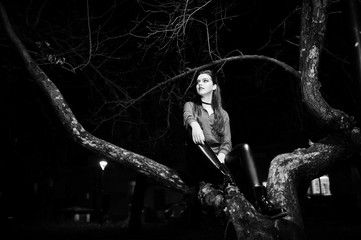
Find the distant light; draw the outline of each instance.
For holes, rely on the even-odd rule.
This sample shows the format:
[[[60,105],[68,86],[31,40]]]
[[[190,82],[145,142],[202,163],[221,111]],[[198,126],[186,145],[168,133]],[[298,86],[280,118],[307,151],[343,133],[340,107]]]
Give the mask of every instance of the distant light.
[[[327,196],[331,196],[332,194],[330,190],[330,181],[328,175],[325,175],[318,178],[312,180],[307,192],[308,195],[318,195]]]
[[[108,163],[106,162],[108,161],[103,160],[99,162],[99,164],[102,170],[104,171],[104,170]]]

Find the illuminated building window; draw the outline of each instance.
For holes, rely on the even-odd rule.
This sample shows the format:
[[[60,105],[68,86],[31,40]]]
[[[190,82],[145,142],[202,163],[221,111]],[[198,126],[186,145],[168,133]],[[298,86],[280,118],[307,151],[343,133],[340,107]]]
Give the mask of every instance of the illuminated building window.
[[[310,187],[308,188],[307,195],[315,195],[326,196],[330,196],[332,195],[330,189],[330,183],[328,175],[324,175],[311,181]]]

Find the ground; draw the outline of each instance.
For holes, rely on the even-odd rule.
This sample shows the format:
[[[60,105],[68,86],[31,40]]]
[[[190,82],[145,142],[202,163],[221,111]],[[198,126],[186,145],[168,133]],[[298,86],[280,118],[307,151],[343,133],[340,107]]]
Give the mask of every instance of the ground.
[[[79,240],[83,239],[90,240],[109,240],[113,239],[130,240],[209,240],[224,239],[224,233],[225,223],[221,223],[208,215],[203,215],[202,223],[196,230],[183,221],[161,222],[144,222],[142,230],[132,233],[129,232],[126,226],[126,220],[114,223],[107,222],[102,224],[90,222],[91,223],[76,223],[72,222],[54,223],[22,223],[8,222],[6,228],[8,230],[2,233],[1,239],[5,240],[10,239],[29,239],[46,240],[50,239],[55,240]],[[356,219],[331,216],[330,213],[322,216],[307,216],[304,218],[307,237],[307,240],[330,240],[334,239],[353,240],[360,239],[361,235],[361,217]]]

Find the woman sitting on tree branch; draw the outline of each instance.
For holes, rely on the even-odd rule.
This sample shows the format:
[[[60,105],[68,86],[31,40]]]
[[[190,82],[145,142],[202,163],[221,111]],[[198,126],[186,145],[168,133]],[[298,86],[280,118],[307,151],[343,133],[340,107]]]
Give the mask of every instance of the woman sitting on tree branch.
[[[188,134],[187,139],[186,164],[187,172],[191,185],[196,184],[201,181],[217,184],[222,184],[235,183],[260,213],[273,219],[287,215],[283,209],[277,208],[268,200],[265,187],[261,183],[258,177],[254,162],[248,144],[240,144],[233,148],[232,147],[229,115],[222,107],[220,88],[216,77],[209,69],[198,73],[196,88],[197,96],[194,101],[185,103],[183,112],[184,122]]]

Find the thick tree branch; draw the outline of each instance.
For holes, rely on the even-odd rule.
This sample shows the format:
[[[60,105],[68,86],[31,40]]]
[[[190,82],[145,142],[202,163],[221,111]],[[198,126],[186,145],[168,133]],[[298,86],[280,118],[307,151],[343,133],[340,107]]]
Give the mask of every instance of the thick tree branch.
[[[268,175],[268,181],[267,188],[269,195],[276,205],[284,207],[288,210],[289,214],[286,218],[291,223],[298,227],[302,233],[303,227],[302,216],[299,204],[298,192],[300,184],[305,184],[309,182],[313,179],[326,173],[339,162],[344,163],[346,159],[355,154],[359,146],[360,138],[360,133],[359,128],[356,128],[354,119],[341,111],[333,108],[327,104],[320,92],[320,84],[318,80],[318,70],[320,51],[322,48],[326,25],[327,7],[327,1],[313,1],[305,0],[303,2],[301,22],[300,59],[301,85],[304,102],[319,122],[335,130],[339,130],[339,134],[329,136],[316,143],[312,144],[308,149],[297,149],[293,152],[279,155],[272,160]]]
[[[301,85],[303,100],[310,111],[321,124],[336,130],[345,130],[349,131],[354,127],[356,123],[353,117],[337,109],[332,108],[323,98],[319,90],[321,85],[318,79],[318,71],[320,55],[323,45],[323,41],[326,29],[327,17],[328,1],[314,0],[303,0],[301,25],[300,60]]]
[[[208,183],[202,183],[200,189],[199,196],[203,204],[203,205],[212,207],[216,212],[225,214],[235,229],[237,234],[237,239],[254,239],[261,240],[282,239],[287,240],[302,239],[302,233],[299,227],[288,220],[283,219],[279,219],[275,221],[269,219],[258,212],[247,200],[237,187],[230,185],[226,186],[225,189],[221,190]]]
[[[291,153],[287,153],[276,156],[272,161],[269,169],[267,189],[268,189],[269,195],[277,205],[287,208],[289,214],[286,218],[290,221],[303,228],[302,216],[299,204],[298,191],[300,184],[305,184],[316,178],[325,174],[338,163],[345,164],[347,159],[355,153],[356,149],[349,138],[347,138],[341,134],[326,137],[320,141],[312,144],[308,149],[296,149]]]
[[[20,56],[24,62],[26,68],[35,81],[40,87],[51,103],[63,125],[75,142],[80,144],[95,153],[101,155],[110,160],[117,162],[159,182],[166,186],[184,193],[190,192],[189,188],[185,184],[181,179],[177,172],[144,156],[132,152],[114,145],[110,143],[98,138],[87,132],[77,120],[60,92],[56,86],[42,70],[33,60],[22,43],[13,30],[9,21],[5,9],[0,1],[0,13],[4,27],[11,41],[19,52]]]

